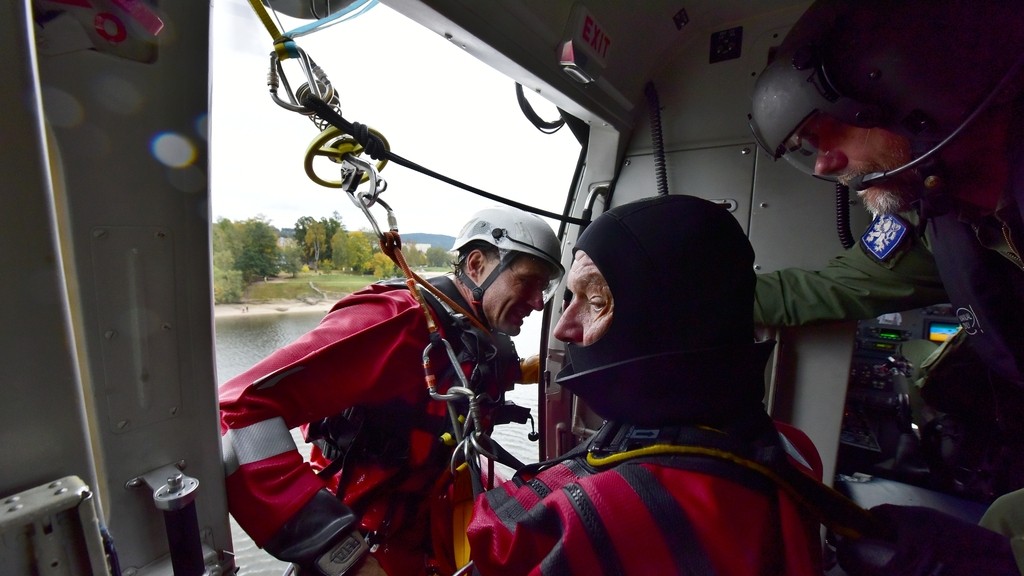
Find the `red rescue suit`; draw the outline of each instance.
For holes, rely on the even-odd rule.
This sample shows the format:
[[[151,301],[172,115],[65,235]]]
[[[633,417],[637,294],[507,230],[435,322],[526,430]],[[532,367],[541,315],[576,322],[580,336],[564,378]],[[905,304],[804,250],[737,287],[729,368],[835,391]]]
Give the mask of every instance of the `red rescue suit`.
[[[450,569],[451,559],[432,559],[433,548],[451,553],[451,512],[446,498],[450,449],[438,439],[448,424],[447,403],[430,399],[424,378],[423,353],[430,340],[423,310],[409,290],[380,285],[372,285],[339,301],[316,328],[221,386],[220,402],[229,512],[261,548],[324,487],[338,494],[342,501],[358,515],[361,532],[374,535],[380,546],[374,555],[388,574],[419,575],[439,560],[442,569]],[[409,416],[393,420],[395,434],[406,434],[399,441],[409,448],[395,459],[367,458],[350,453],[341,472],[324,479],[316,473],[330,464],[314,446],[310,463],[304,462],[291,437],[289,430],[333,416],[355,406]],[[452,366],[441,345],[431,348],[432,363],[441,377],[441,368]],[[511,381],[499,383],[492,377],[483,391],[498,399]],[[437,382],[443,394],[453,383],[451,377]],[[432,542],[431,523],[440,543]]]
[[[609,465],[591,466],[585,456],[576,456],[542,471],[532,478],[519,475],[478,499],[469,531],[473,562],[482,576],[498,575],[655,574],[715,574],[719,576],[749,576],[763,574],[795,576],[820,576],[822,572],[819,526],[784,491],[757,474],[733,474],[739,469],[722,460],[703,459],[714,468],[688,467],[685,459],[675,464],[671,458],[624,458]],[[790,461],[808,475],[820,480],[821,462],[805,434],[785,425],[779,425]]]

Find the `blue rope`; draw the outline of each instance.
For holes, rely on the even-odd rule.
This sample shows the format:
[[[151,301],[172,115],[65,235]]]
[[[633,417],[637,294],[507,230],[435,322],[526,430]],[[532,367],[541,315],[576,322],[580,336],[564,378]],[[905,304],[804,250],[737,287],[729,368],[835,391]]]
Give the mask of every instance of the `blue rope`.
[[[300,27],[285,34],[285,36],[292,38],[296,38],[321,29],[322,28],[338,23],[343,16],[349,16],[343,20],[351,19],[359,16],[375,6],[379,0],[361,0],[354,3],[345,8],[326,17]]]

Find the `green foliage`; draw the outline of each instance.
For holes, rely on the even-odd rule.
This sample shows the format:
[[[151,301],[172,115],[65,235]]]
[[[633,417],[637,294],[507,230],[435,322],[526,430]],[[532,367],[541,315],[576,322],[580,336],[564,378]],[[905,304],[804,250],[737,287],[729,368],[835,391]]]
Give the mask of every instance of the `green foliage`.
[[[326,240],[326,228],[322,223],[316,222],[312,222],[306,230],[305,239],[307,250],[311,250],[310,258],[314,265],[315,270],[319,269],[319,262],[321,258],[321,252],[324,248]]]
[[[305,298],[319,299],[320,295],[309,286],[309,276],[292,279],[275,279],[267,282],[258,281],[249,285],[246,290],[246,301],[254,302],[272,300],[289,300]]]
[[[311,250],[306,243],[306,237],[308,229],[311,225],[316,223],[316,220],[308,216],[304,216],[297,220],[294,227],[294,237],[300,248],[303,256],[304,263],[311,264],[313,255]]]
[[[301,248],[294,238],[288,238],[280,250],[281,256],[281,269],[295,277],[304,268],[308,273],[308,267],[304,266]]]
[[[229,269],[227,270],[214,266],[213,273],[213,278],[214,300],[215,304],[232,303],[236,303],[242,300],[244,285],[241,272]]]
[[[336,231],[332,236],[330,241],[332,252],[332,259],[335,264],[335,269],[342,271],[351,269],[347,256],[349,236],[347,231],[342,228]]]
[[[373,268],[371,260],[373,254],[374,248],[378,245],[373,236],[369,233],[362,231],[348,232],[348,241],[346,247],[346,253],[345,266],[355,273],[372,273]]]
[[[426,266],[428,262],[425,253],[411,246],[403,247],[403,255],[405,256],[406,262],[409,266],[414,268]]]
[[[383,278],[399,275],[400,271],[390,258],[381,253],[376,236],[368,230],[349,232],[341,225],[337,212],[333,217],[316,220],[311,217],[300,218],[296,223],[293,237],[281,239],[278,231],[262,216],[236,222],[221,217],[211,227],[215,303],[219,304],[252,300],[322,298],[318,290],[338,298],[368,284],[367,275]],[[431,249],[426,255],[409,244],[404,253],[408,264],[413,267],[433,266],[427,254],[443,254],[441,266],[447,265],[448,255],[443,249]],[[288,273],[292,278],[277,277],[281,271]],[[338,274],[331,271],[349,271],[349,274]],[[311,280],[316,287],[315,291],[308,285]]]
[[[450,267],[454,257],[446,250],[437,246],[431,246],[426,252],[427,265],[431,267]]]
[[[280,271],[282,260],[282,254],[277,244],[278,236],[276,229],[271,226],[264,217],[260,216],[241,222],[233,222],[227,219],[219,219],[212,228],[213,259],[214,269],[226,272],[232,270],[239,272],[243,281],[247,283],[257,278],[276,275]]]
[[[280,278],[267,282],[259,281],[252,284],[246,289],[246,299],[250,301],[260,301],[280,299],[322,299],[320,292],[324,293],[328,299],[340,299],[345,295],[364,287],[371,281],[368,276],[348,274],[325,274],[305,273],[293,278]],[[316,290],[310,287],[311,281]]]
[[[296,221],[294,232],[294,236],[299,245],[304,258],[304,262],[316,268],[319,262],[326,259],[337,261],[337,259],[333,254],[333,237],[340,231],[345,231],[339,215],[336,211],[331,218],[322,218],[318,221],[311,217],[305,216]]]
[[[340,216],[336,211],[331,218],[323,218],[318,222],[323,226],[325,235],[324,237],[325,247],[324,246],[325,253],[321,253],[321,259],[335,259],[332,248],[330,243],[336,233],[340,230],[345,230],[340,220]]]
[[[374,278],[381,279],[393,277],[400,273],[394,262],[387,255],[382,252],[376,252],[372,257],[369,264],[369,268]]]
[[[233,269],[235,259],[241,250],[240,239],[233,222],[227,219],[221,218],[211,227],[214,269],[229,270]]]
[[[241,250],[236,256],[233,268],[240,271],[245,281],[250,282],[258,278],[276,276],[280,270],[279,250],[277,244],[278,235],[265,219],[258,217],[244,221],[236,226],[241,238]]]

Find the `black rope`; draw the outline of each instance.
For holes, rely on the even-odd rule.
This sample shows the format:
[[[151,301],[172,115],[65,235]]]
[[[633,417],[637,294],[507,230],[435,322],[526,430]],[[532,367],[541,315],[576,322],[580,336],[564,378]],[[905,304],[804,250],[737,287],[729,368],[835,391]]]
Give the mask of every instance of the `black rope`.
[[[648,101],[651,135],[657,185],[657,191],[659,195],[669,195],[666,171],[666,164],[662,131],[659,97],[653,82],[648,82],[645,86],[645,95]]]
[[[381,139],[370,132],[367,126],[345,120],[333,107],[311,94],[306,94],[301,98],[300,105],[312,110],[320,117],[343,132],[354,137],[372,159],[377,160],[384,159],[483,197],[532,213],[572,224],[583,225],[586,221],[544,210],[505,198],[468,185],[421,166],[388,150]]]

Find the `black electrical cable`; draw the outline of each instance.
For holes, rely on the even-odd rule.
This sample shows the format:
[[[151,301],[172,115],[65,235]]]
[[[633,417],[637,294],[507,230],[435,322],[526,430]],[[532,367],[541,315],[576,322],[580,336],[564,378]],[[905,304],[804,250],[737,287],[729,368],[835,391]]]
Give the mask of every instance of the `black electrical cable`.
[[[515,83],[516,89],[517,99],[521,110],[530,122],[541,132],[547,134],[552,134],[556,132],[565,125],[565,120],[562,118],[556,121],[544,121],[534,110],[532,106],[526,98],[521,84]]]
[[[855,241],[850,230],[850,219],[849,187],[841,183],[837,182],[835,185],[835,207],[837,232],[841,243],[844,249],[848,249],[854,245]]]
[[[651,136],[655,168],[656,175],[657,191],[659,195],[669,195],[666,171],[666,164],[663,140],[659,98],[653,82],[648,82],[645,86],[644,92],[648,102]]]

